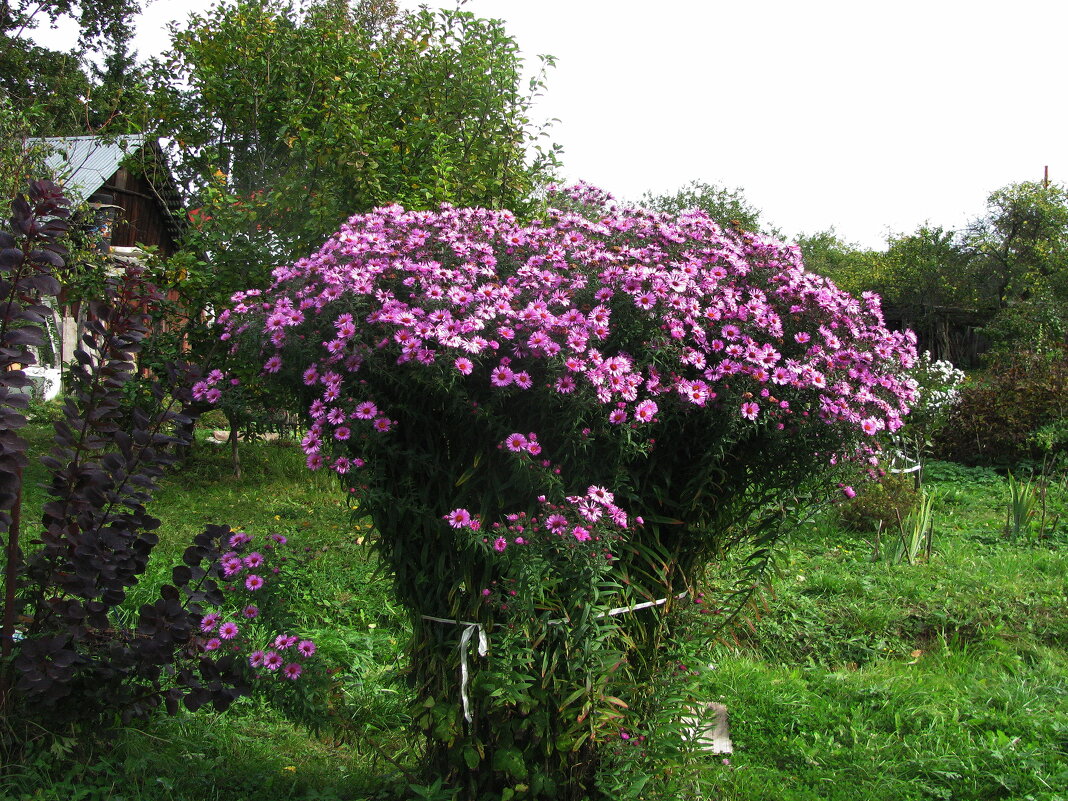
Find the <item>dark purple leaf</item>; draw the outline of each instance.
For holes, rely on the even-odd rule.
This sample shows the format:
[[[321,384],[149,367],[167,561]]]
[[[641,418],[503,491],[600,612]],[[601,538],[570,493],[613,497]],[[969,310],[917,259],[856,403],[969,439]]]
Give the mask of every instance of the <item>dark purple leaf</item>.
[[[0,251],[0,269],[12,269],[16,268],[24,262],[25,254],[21,249],[8,247]]]

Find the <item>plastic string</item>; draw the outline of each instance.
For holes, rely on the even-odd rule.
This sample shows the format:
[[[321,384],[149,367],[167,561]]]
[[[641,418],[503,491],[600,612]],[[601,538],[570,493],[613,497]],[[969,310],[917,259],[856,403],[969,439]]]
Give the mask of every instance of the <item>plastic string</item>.
[[[421,619],[465,627],[458,646],[460,654],[460,689],[464,718],[469,723],[473,721],[470,711],[468,653],[471,641],[477,631],[478,639],[478,655],[483,658],[488,655],[489,642],[485,627],[481,623],[423,615]],[[595,617],[599,619],[637,611],[643,609],[666,604],[671,599],[666,597],[660,599],[612,609],[598,613]],[[564,619],[549,620],[547,625],[559,625],[568,621]],[[677,600],[686,597],[688,590],[673,597]]]

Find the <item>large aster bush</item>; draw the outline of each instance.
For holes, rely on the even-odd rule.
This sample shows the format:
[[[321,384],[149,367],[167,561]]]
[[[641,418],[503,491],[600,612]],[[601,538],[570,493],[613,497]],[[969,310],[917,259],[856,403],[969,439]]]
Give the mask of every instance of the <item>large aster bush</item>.
[[[816,487],[826,488],[836,466],[849,458],[875,459],[877,437],[900,427],[913,391],[902,375],[915,359],[914,337],[885,329],[877,297],[852,298],[803,268],[797,248],[722,229],[701,212],[667,215],[614,206],[600,190],[580,186],[550,192],[546,219],[524,225],[507,211],[451,208],[413,213],[393,205],[354,217],[314,255],[277,270],[270,290],[239,293],[225,319],[228,339],[299,399],[311,425],[303,442],[309,468],[335,471],[378,527],[379,549],[412,620],[411,674],[417,695],[416,719],[428,736],[431,765],[471,797],[584,797],[591,791],[599,743],[617,730],[627,702],[616,694],[642,675],[666,630],[664,613],[689,586],[702,564],[743,543],[753,550],[751,565],[765,560],[786,516]],[[194,390],[201,398],[216,399],[226,382],[208,380]]]

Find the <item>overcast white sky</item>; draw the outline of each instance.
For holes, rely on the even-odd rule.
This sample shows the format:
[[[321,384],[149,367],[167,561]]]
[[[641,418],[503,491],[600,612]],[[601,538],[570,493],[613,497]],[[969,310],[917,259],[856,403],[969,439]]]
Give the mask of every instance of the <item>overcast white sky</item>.
[[[1064,99],[1066,63],[1062,41],[1068,21],[1068,4],[1062,0],[894,0],[737,0],[729,3],[716,0],[469,0],[464,8],[480,16],[502,18],[532,66],[541,52],[558,58],[534,117],[557,118],[552,137],[562,145],[566,177],[589,181],[624,199],[637,200],[646,189],[666,193],[694,179],[744,189],[746,197],[788,236],[835,227],[842,239],[881,248],[888,233],[913,231],[924,220],[954,228],[981,214],[987,193],[1010,182],[1041,179],[1046,164],[1054,181],[1068,180],[1068,106]],[[209,0],[156,0],[143,15],[136,45],[142,58],[166,48],[165,22],[209,6]],[[453,7],[456,0],[434,0],[432,7]]]

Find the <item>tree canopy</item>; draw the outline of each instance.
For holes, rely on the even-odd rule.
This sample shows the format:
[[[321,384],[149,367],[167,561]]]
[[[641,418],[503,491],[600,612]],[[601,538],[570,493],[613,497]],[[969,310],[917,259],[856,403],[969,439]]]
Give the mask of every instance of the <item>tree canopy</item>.
[[[143,84],[135,55],[130,50],[134,19],[141,10],[138,0],[3,0],[0,4],[0,93],[6,96],[17,110],[28,117],[41,136],[85,134],[105,130],[111,133],[129,133],[137,126],[131,110],[143,104]],[[30,35],[44,23],[54,24],[62,18],[72,19],[79,28],[78,46],[68,53],[35,44]]]

